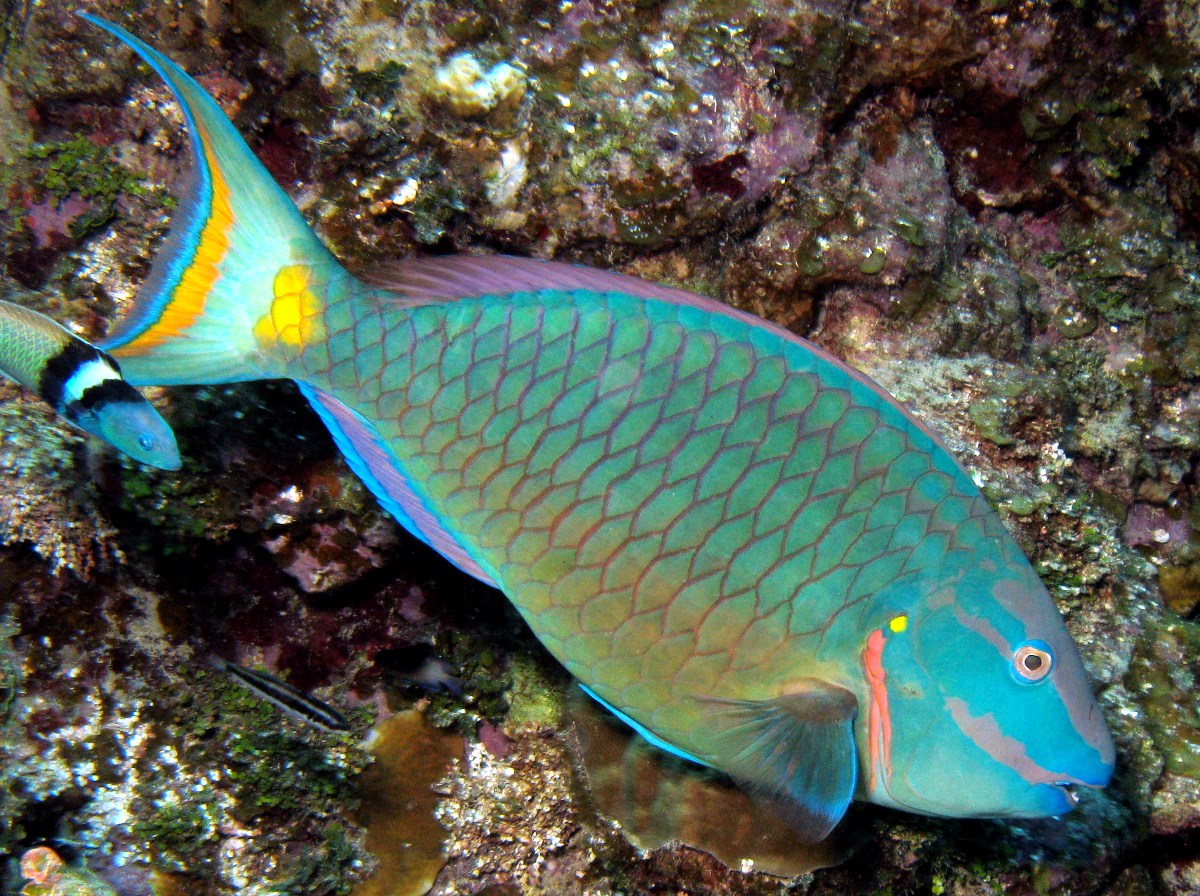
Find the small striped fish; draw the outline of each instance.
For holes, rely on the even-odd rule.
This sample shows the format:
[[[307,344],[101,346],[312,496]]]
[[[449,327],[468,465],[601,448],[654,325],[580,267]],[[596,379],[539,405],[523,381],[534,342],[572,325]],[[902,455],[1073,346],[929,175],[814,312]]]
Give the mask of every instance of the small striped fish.
[[[328,704],[266,672],[250,669],[225,659],[214,659],[213,665],[259,697],[270,702],[286,714],[298,720],[330,732],[340,732],[349,730],[349,724],[344,716]]]

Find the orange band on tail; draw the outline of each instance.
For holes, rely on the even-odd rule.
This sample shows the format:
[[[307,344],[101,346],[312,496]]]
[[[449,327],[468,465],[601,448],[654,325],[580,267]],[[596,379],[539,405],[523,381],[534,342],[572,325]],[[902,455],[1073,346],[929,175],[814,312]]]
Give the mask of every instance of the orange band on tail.
[[[208,136],[201,125],[196,126],[204,150],[205,162],[210,175],[212,192],[208,217],[201,232],[191,264],[186,268],[157,321],[135,339],[120,348],[119,353],[121,357],[142,355],[184,333],[203,315],[206,300],[220,275],[219,266],[228,252],[235,218],[229,200],[229,187],[218,165]]]

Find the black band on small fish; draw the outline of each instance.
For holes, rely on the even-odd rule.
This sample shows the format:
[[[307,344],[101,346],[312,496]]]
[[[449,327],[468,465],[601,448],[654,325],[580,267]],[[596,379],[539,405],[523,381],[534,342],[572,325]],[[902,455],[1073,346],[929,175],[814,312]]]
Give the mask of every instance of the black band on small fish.
[[[144,399],[132,386],[123,379],[114,378],[104,380],[87,388],[76,402],[84,409],[93,410],[103,405],[122,402],[135,403],[140,404]]]
[[[116,368],[115,363],[104,353],[84,341],[77,339],[69,339],[60,352],[48,359],[40,375],[38,383],[38,393],[44,400],[57,410],[64,411],[63,403],[65,386],[76,373],[87,364],[107,360]]]
[[[83,426],[83,421],[105,407],[120,403],[139,404],[145,400],[131,385],[121,379],[108,379],[87,388],[78,400],[69,401],[59,411],[64,417],[77,425]]]

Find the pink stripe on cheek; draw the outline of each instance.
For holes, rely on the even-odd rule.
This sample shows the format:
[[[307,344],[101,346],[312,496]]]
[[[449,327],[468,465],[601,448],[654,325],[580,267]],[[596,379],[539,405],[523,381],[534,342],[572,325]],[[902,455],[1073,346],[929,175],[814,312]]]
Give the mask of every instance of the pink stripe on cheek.
[[[1024,744],[1003,732],[994,716],[990,713],[979,716],[972,716],[965,701],[959,698],[947,698],[946,705],[954,722],[967,737],[997,762],[1010,768],[1025,781],[1031,784],[1044,784],[1058,782],[1085,784],[1081,780],[1072,776],[1043,768],[1030,757]]]
[[[871,692],[871,702],[868,719],[869,733],[870,783],[873,790],[878,786],[878,774],[882,769],[885,788],[892,774],[890,751],[890,745],[892,732],[885,673],[882,662],[884,638],[881,630],[875,630],[870,635],[861,656],[866,680]]]

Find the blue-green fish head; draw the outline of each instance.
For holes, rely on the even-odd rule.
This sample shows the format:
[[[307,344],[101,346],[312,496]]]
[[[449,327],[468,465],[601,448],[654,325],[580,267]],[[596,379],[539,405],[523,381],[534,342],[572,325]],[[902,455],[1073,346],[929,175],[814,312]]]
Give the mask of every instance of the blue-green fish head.
[[[869,698],[858,722],[863,787],[872,801],[919,813],[944,816],[1029,818],[1059,815],[1075,808],[1078,787],[1102,787],[1111,779],[1115,748],[1073,643],[1047,591],[1024,560],[1013,557],[998,576],[996,563],[986,560],[955,575],[945,576],[924,599],[886,609],[868,627],[861,661]]]
[[[146,400],[130,386],[122,381],[119,386],[128,390],[129,395],[123,398],[121,394],[110,395],[109,399],[90,408],[79,408],[69,415],[71,421],[85,431],[107,441],[139,462],[165,470],[178,470],[181,466],[181,458],[174,434],[170,426]]]

